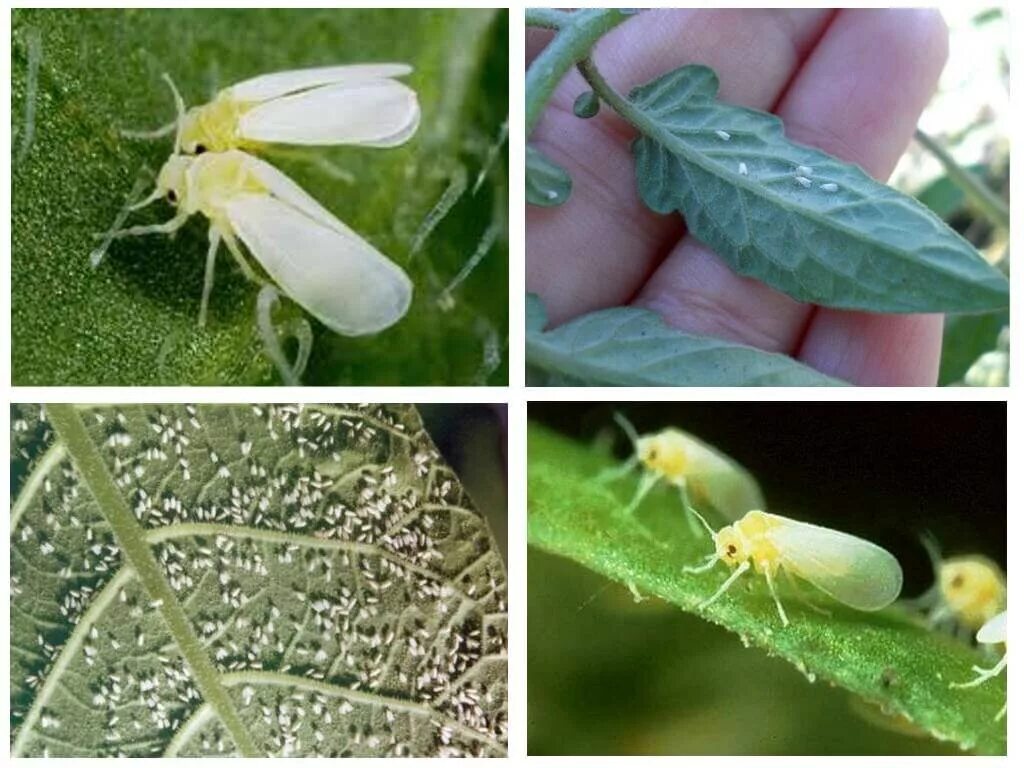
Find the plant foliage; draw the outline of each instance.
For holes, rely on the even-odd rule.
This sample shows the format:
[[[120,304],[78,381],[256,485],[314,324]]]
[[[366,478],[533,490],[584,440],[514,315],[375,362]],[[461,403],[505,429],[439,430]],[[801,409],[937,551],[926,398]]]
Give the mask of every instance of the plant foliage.
[[[790,626],[782,628],[767,590],[753,586],[747,591],[737,588],[707,608],[698,607],[725,579],[724,565],[702,575],[684,574],[682,566],[698,563],[712,550],[709,540],[691,535],[677,493],[652,494],[632,518],[621,514],[633,491],[627,480],[613,486],[596,482],[597,475],[612,466],[612,459],[534,423],[528,426],[528,537],[530,545],[571,560],[634,590],[639,595],[656,597],[736,633],[746,646],[759,648],[794,665],[810,682],[821,681],[847,690],[893,717],[902,717],[933,737],[954,742],[962,749],[987,754],[1006,753],[1005,721],[994,720],[1006,697],[1005,676],[972,689],[953,690],[948,685],[972,678],[971,665],[991,665],[979,653],[943,634],[930,632],[895,606],[877,613],[856,612],[815,593],[813,599],[829,608],[828,617],[803,606],[792,592],[780,586],[781,597],[790,612]]]
[[[313,755],[330,756],[505,755],[507,728],[507,630],[505,570],[490,533],[450,469],[442,462],[412,406],[53,406],[12,408],[11,629],[11,735],[13,756],[108,756]]]
[[[788,141],[777,116],[716,101],[719,80],[712,69],[692,64],[666,74],[632,92],[629,99],[640,114],[637,127],[644,133],[634,144],[638,189],[645,203],[656,212],[681,211],[691,232],[715,250],[736,272],[756,278],[799,300],[827,306],[881,312],[974,312],[1004,308],[1009,304],[1009,284],[1005,276],[985,261],[975,248],[918,201],[872,179],[857,166],[845,163],[821,151]]]
[[[526,357],[532,383],[539,385],[656,386],[838,386],[842,383],[797,362],[790,357],[719,339],[683,333],[670,327],[655,313],[635,307],[621,307],[597,311],[577,318],[550,331],[545,331],[546,317],[542,302],[531,293],[527,298],[527,318]]]

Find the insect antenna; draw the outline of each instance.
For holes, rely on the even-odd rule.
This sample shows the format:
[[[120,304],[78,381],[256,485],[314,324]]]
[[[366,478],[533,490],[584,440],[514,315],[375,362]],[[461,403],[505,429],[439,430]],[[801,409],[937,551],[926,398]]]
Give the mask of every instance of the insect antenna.
[[[626,417],[620,412],[616,411],[613,415],[613,417],[616,422],[623,430],[631,442],[635,447],[639,440],[639,435],[636,429]]]
[[[163,79],[168,85],[172,92],[175,103],[177,115],[177,126],[175,134],[174,155],[180,154],[181,144],[181,136],[184,123],[185,111],[184,101],[177,89],[168,73],[163,73]]]

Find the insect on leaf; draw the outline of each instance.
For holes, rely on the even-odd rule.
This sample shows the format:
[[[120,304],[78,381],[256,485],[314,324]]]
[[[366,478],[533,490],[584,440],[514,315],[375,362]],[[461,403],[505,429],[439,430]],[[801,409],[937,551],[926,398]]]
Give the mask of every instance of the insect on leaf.
[[[533,549],[573,561],[648,598],[655,598],[684,611],[697,614],[739,636],[747,648],[760,649],[793,665],[809,678],[849,691],[867,706],[904,719],[924,733],[981,754],[1006,754],[1006,722],[993,720],[1006,700],[1005,676],[966,690],[951,689],[949,683],[970,680],[972,665],[991,666],[981,652],[946,635],[929,630],[896,607],[869,613],[857,611],[830,599],[825,606],[831,615],[823,615],[798,602],[785,584],[780,588],[790,614],[790,626],[781,628],[772,598],[766,589],[737,590],[705,609],[698,608],[722,583],[727,569],[723,566],[701,575],[685,574],[681,567],[699,562],[710,552],[710,540],[690,534],[674,494],[649,499],[635,515],[622,515],[633,489],[595,482],[595,478],[616,466],[614,459],[536,423],[528,424],[528,542]],[[665,673],[680,674],[674,666]]]
[[[12,408],[11,619],[11,748],[14,756],[261,756],[505,755],[506,751],[506,572],[490,532],[430,440],[413,406],[53,406]]]
[[[550,331],[543,331],[546,321],[541,300],[531,293],[527,298],[527,360],[533,382],[540,385],[655,386],[843,386],[844,382],[824,375],[786,356],[723,340],[683,333],[670,327],[655,313],[635,307],[619,307],[586,314]]]
[[[881,312],[974,312],[1004,308],[1009,303],[1009,282],[968,243],[918,201],[870,178],[866,173],[819,150],[791,142],[784,136],[782,122],[771,114],[717,102],[718,78],[708,67],[692,65],[671,72],[631,92],[630,99],[640,113],[642,135],[633,145],[640,196],[656,213],[681,212],[691,232],[717,252],[735,271],[758,279],[798,300],[834,307]]]
[[[539,206],[548,207],[562,205],[569,197],[573,182],[566,171],[533,146],[526,146],[526,195],[528,203]]]

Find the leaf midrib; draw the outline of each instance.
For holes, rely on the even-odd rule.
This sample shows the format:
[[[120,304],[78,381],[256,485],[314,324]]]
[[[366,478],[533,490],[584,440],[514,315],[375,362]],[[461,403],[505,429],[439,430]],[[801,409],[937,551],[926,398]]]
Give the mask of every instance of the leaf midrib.
[[[131,566],[151,601],[160,602],[156,608],[193,676],[196,686],[230,734],[239,752],[248,758],[261,756],[250,733],[243,723],[237,709],[220,680],[220,676],[192,628],[177,597],[160,568],[146,538],[146,532],[133,516],[74,406],[66,404],[51,404],[47,406],[48,416],[60,442],[64,444],[82,479],[109,524],[127,562]]]

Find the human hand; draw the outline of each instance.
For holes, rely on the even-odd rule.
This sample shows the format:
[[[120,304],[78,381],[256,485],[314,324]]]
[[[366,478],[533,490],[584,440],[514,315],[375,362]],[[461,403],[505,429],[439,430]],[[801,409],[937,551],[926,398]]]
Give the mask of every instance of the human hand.
[[[686,233],[682,218],[651,213],[638,197],[629,143],[634,131],[608,108],[585,122],[571,113],[575,97],[590,86],[574,71],[560,84],[530,141],[571,174],[574,193],[562,207],[527,209],[527,290],[541,296],[553,326],[589,311],[630,303],[653,310],[680,330],[724,338],[791,356],[827,374],[861,385],[935,385],[942,338],[942,315],[886,315],[824,308],[800,303],[758,281],[738,275],[699,241]],[[884,181],[895,167],[936,84],[947,56],[947,30],[937,11],[913,9],[819,10],[720,10],[688,9],[646,11],[610,33],[597,44],[593,57],[612,85],[622,92],[687,63],[707,64],[719,73],[722,100],[775,112],[784,120],[789,139],[823,149]],[[539,52],[551,34],[530,29],[527,39],[528,59]]]

